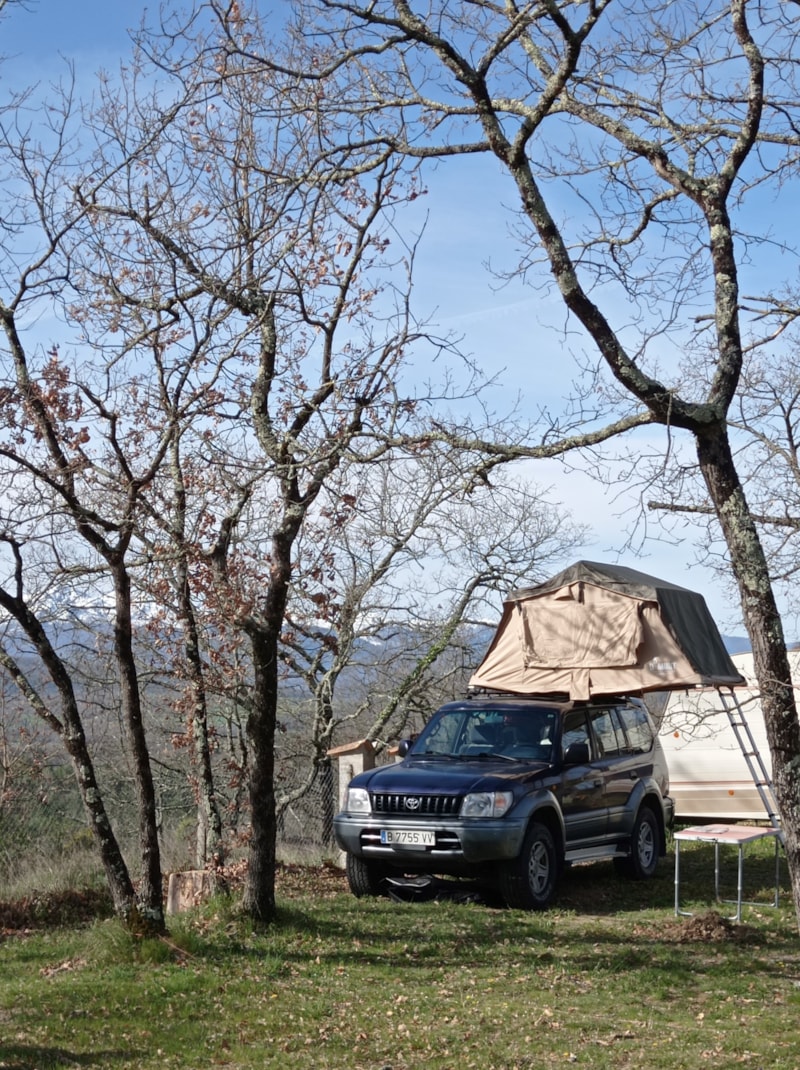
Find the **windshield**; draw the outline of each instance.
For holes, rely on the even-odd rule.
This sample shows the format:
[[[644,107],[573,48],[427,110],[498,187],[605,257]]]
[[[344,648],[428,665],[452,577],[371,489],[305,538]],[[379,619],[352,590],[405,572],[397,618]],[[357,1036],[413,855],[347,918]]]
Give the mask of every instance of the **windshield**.
[[[443,756],[465,758],[479,758],[483,756],[498,756],[513,759],[551,763],[556,732],[557,711],[552,708],[533,706],[522,709],[499,709],[495,707],[444,709],[438,712],[421,733],[410,752],[415,756]]]

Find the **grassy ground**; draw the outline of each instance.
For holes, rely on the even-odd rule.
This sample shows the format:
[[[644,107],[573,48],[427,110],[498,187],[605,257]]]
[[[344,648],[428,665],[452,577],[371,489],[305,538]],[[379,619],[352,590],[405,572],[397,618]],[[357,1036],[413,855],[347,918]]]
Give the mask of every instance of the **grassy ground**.
[[[280,920],[268,932],[255,933],[230,904],[220,900],[172,921],[168,941],[136,941],[110,917],[66,928],[63,921],[103,907],[91,899],[0,907],[0,1068],[22,1070],[74,1067],[131,1068],[293,1068],[542,1070],[570,1065],[597,1068],[800,1068],[800,942],[784,876],[780,907],[746,906],[741,925],[726,919],[733,908],[713,901],[713,849],[689,843],[681,847],[682,903],[693,915],[675,917],[672,855],[652,883],[622,882],[609,864],[574,867],[564,878],[556,908],[544,914],[528,914],[448,897],[426,902],[357,901],[347,893],[339,871],[284,868],[279,875]],[[774,863],[768,850],[746,856],[747,896],[769,902],[774,894]],[[723,854],[722,893],[735,891],[735,855]]]

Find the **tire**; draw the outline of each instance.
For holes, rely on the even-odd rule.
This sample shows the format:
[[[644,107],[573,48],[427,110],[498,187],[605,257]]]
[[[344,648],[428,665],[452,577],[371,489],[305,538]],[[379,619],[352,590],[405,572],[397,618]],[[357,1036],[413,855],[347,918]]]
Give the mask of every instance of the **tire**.
[[[346,859],[346,874],[350,890],[355,897],[377,897],[385,894],[384,880],[387,874],[386,869],[378,863],[369,861],[347,852]]]
[[[656,816],[650,806],[644,805],[640,809],[636,817],[632,831],[630,844],[631,852],[630,857],[618,861],[618,868],[627,878],[635,880],[647,880],[655,875],[660,854],[660,832]]]
[[[539,911],[546,909],[553,900],[559,871],[559,858],[553,837],[549,829],[541,823],[533,822],[529,828],[519,857],[507,865],[501,877],[501,892],[506,903],[510,908]]]

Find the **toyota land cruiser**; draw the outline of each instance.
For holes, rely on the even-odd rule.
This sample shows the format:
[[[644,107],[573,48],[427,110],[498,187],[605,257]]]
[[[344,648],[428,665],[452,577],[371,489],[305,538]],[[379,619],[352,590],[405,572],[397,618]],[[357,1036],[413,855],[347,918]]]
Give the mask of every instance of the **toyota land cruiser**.
[[[349,887],[356,896],[383,894],[385,878],[395,875],[442,875],[469,877],[493,884],[510,907],[540,910],[550,905],[564,864],[611,858],[624,873],[635,879],[651,878],[666,849],[666,832],[674,817],[666,763],[646,708],[638,698],[614,698],[583,703],[482,695],[446,704],[436,712],[416,740],[400,743],[401,761],[364,772],[350,782],[343,810],[334,818],[335,839],[345,852]]]

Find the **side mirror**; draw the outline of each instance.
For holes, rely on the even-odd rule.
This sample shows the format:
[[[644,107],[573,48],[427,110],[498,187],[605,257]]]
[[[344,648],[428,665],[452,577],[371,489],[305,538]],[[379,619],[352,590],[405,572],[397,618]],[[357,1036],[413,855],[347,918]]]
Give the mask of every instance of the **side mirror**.
[[[412,741],[409,739],[403,739],[398,743],[397,753],[398,757],[402,759],[407,755],[410,749]]]
[[[575,765],[588,764],[590,760],[589,747],[587,742],[574,742],[569,745],[564,754],[563,765]]]

